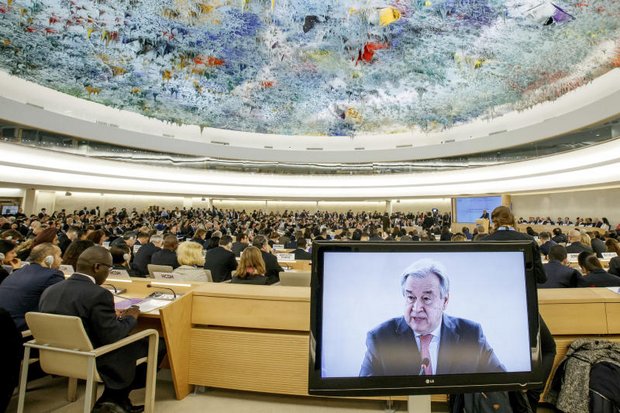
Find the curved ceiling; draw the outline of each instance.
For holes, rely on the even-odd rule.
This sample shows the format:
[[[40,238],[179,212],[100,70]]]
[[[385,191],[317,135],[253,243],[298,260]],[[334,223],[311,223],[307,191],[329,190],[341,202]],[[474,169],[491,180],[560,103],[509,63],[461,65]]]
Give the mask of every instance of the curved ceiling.
[[[368,136],[370,141],[394,134],[416,146],[420,132],[435,132],[474,121],[481,121],[555,99],[620,65],[618,49],[620,1],[612,0],[550,2],[545,0],[476,0],[342,1],[174,0],[100,0],[6,0],[0,3],[0,68],[19,77],[69,95],[174,123],[243,132],[240,139],[259,141],[239,146],[268,146],[262,135],[306,135],[315,137]],[[305,149],[324,147],[306,143]],[[300,136],[288,136],[288,141],[295,142]],[[355,148],[368,146],[362,140]]]
[[[57,153],[51,162],[49,151],[0,142],[0,182],[56,189],[135,193],[187,195],[218,197],[278,198],[283,200],[302,199],[341,200],[374,200],[418,197],[513,193],[540,191],[570,190],[620,185],[620,138],[612,141],[576,151],[523,162],[462,170],[457,173],[450,171],[423,173],[362,176],[292,176],[191,170],[128,164],[124,162],[88,159],[81,156]]]
[[[491,151],[527,144],[561,135],[620,116],[620,69],[616,68],[582,87],[566,94],[554,101],[537,105],[532,109],[507,114],[489,121],[476,121],[441,132],[411,133],[396,135],[365,135],[352,138],[296,136],[294,140],[287,136],[248,133],[209,128],[202,130],[195,126],[183,126],[171,124],[126,111],[121,111],[63,94],[4,73],[0,71],[0,118],[18,124],[84,139],[117,145],[165,153],[203,156],[215,158],[307,164],[312,163],[348,163],[405,161],[443,158]]]

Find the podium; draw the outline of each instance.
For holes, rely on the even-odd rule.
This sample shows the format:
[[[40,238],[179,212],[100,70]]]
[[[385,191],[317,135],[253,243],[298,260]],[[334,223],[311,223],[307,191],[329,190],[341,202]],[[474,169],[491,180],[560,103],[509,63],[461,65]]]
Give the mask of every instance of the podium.
[[[482,218],[475,220],[476,225],[482,225],[484,229],[484,233],[489,233],[489,227],[490,223],[489,219]]]

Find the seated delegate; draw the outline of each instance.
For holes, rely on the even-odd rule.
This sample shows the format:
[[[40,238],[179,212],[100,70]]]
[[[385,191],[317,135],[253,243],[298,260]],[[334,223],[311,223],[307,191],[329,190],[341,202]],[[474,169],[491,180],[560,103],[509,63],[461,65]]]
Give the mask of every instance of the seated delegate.
[[[192,241],[187,241],[180,243],[177,249],[177,260],[181,265],[172,271],[176,279],[187,281],[192,281],[207,282],[208,280],[207,272],[203,267],[205,260],[203,253],[203,247],[199,244]]]
[[[583,273],[586,274],[580,280],[579,287],[615,287],[620,286],[620,277],[610,274],[604,270],[600,262],[594,252],[583,251],[579,254],[578,261]]]
[[[266,276],[266,267],[260,250],[253,246],[248,247],[242,252],[238,267],[233,276],[231,283],[266,285],[275,282],[274,279]]]

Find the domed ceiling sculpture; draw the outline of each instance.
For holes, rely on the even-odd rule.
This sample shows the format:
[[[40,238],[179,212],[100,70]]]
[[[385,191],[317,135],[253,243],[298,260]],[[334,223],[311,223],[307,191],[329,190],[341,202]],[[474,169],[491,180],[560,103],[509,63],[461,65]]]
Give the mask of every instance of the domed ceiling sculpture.
[[[437,130],[480,118],[489,118],[555,98],[620,65],[620,0],[401,0],[390,1],[318,0],[0,0],[0,69],[70,95],[173,122],[242,131],[291,135],[343,135],[399,133],[414,130]]]

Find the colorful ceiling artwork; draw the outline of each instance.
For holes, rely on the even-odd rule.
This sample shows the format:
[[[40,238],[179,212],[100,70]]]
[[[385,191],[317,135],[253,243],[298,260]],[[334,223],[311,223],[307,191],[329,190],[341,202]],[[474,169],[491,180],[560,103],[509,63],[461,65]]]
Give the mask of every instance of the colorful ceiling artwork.
[[[347,136],[439,130],[481,118],[491,118],[513,110],[521,110],[557,97],[620,65],[620,0],[367,0],[0,0],[0,70],[74,96],[175,123],[270,134]]]

